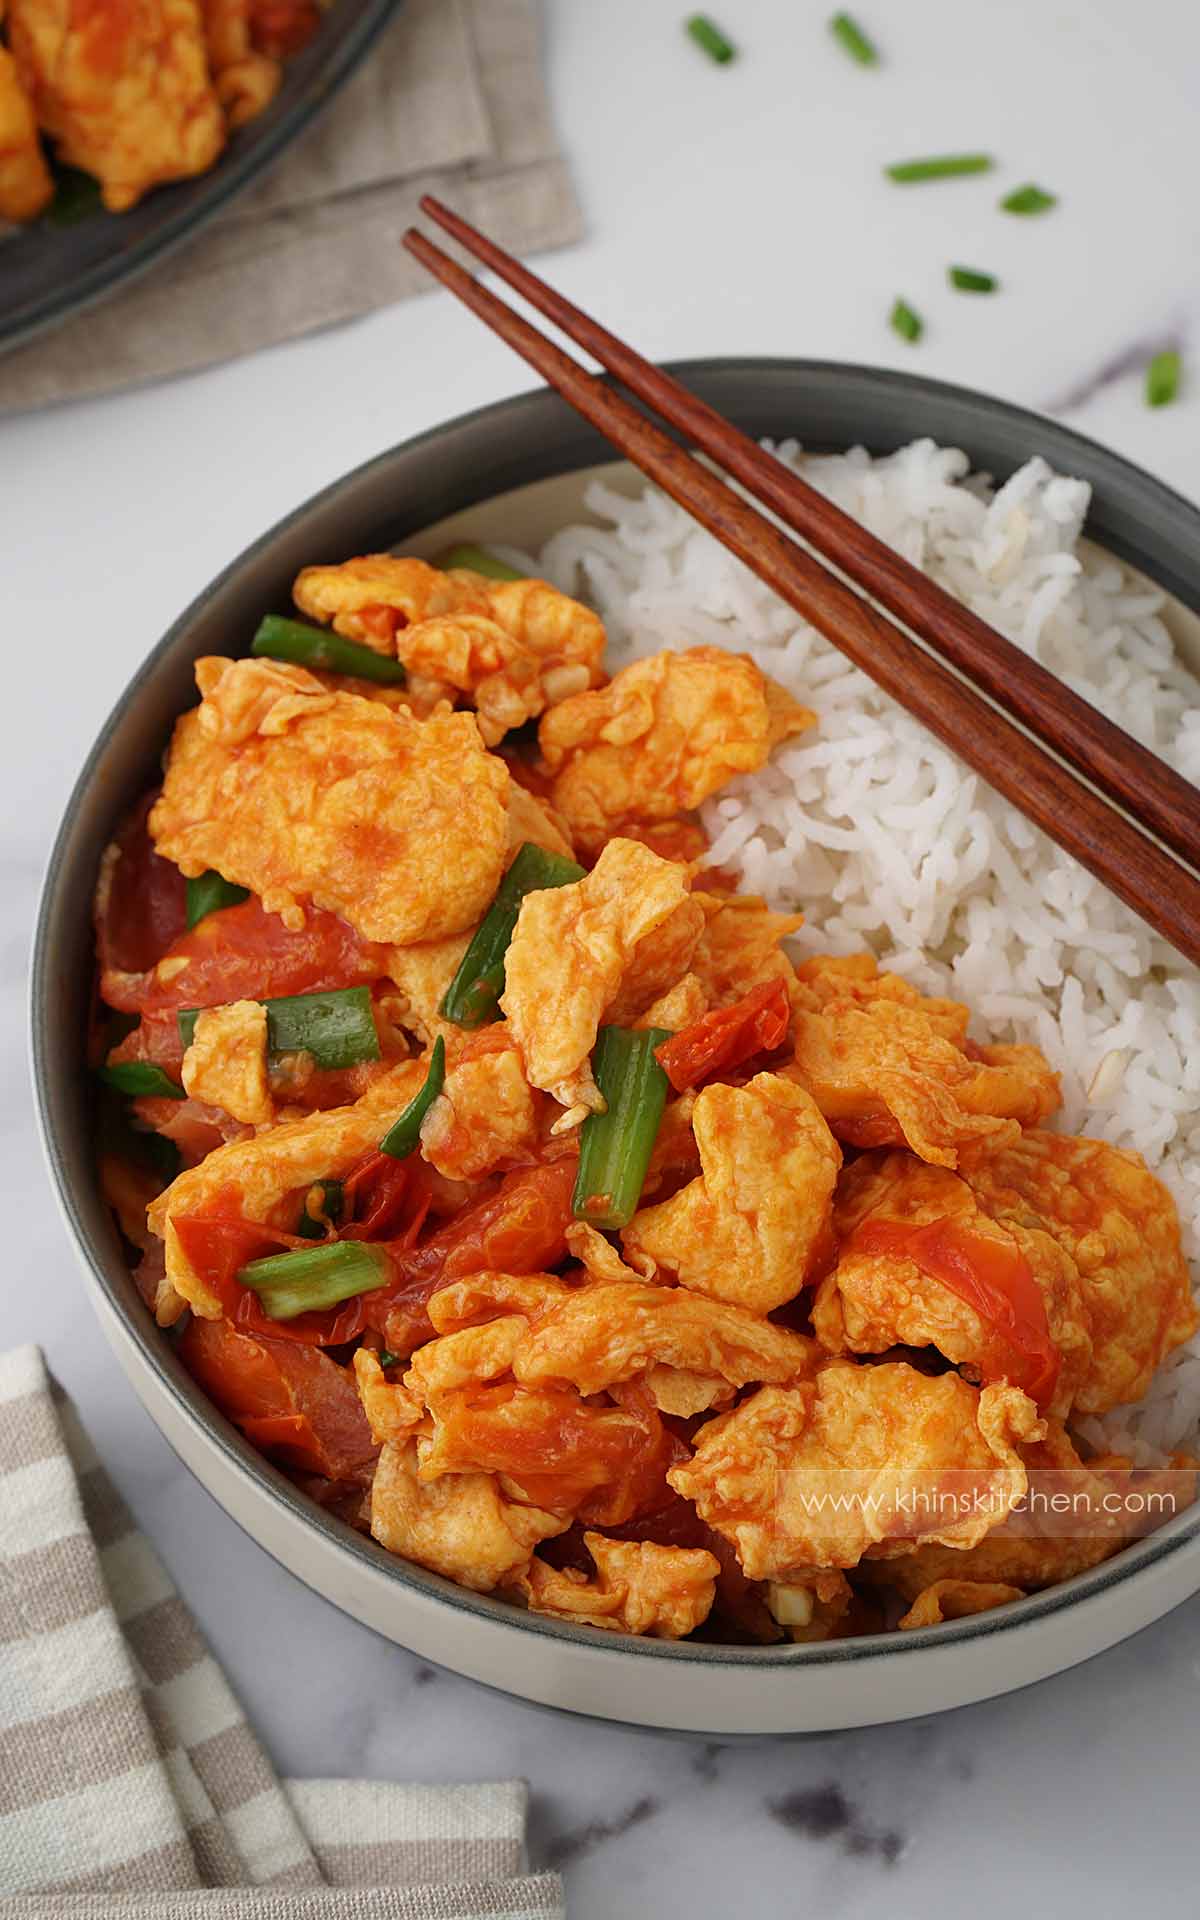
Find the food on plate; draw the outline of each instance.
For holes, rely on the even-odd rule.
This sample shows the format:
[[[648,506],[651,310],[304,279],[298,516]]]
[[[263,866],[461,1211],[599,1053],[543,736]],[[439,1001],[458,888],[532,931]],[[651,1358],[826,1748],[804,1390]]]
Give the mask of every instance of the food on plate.
[[[300,50],[318,29],[321,15],[316,0],[100,0],[74,9],[63,0],[9,0],[0,17],[8,48],[0,46],[0,219],[18,223],[36,218],[53,199],[54,183],[38,134],[58,162],[88,175],[97,183],[102,204],[111,212],[127,211],[157,185],[194,177],[214,166],[232,132],[264,109],[280,88],[283,59]]]
[[[603,1633],[766,1642],[921,1629],[1008,1604],[1101,1561],[1194,1495],[1194,1462],[1175,1445],[1112,1444],[1200,1328],[1174,1198],[1132,1148],[1063,1124],[1064,1073],[1027,1034],[980,1038],[944,970],[889,966],[838,927],[827,947],[804,926],[802,890],[742,884],[771,863],[763,809],[779,806],[780,861],[787,857],[787,787],[818,731],[827,676],[701,640],[615,658],[598,614],[551,581],[509,577],[379,553],[305,568],[294,585],[298,618],[270,615],[241,656],[197,661],[198,702],[175,725],[158,787],[121,823],[101,865],[95,905],[99,989],[92,1062],[103,1075],[101,1177],[149,1308],[221,1412],[307,1492],[401,1558],[513,1606]],[[1074,1500],[1072,1526],[1045,1521],[1047,1491]],[[759,845],[730,830],[754,806]]]

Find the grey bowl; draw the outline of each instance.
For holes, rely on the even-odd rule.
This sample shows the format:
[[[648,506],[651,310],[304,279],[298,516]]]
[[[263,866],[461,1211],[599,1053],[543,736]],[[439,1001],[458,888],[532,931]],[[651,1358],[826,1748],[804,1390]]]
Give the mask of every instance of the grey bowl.
[[[1200,1587],[1200,1510],[1190,1510],[1092,1572],[998,1612],[910,1635],[766,1649],[623,1640],[530,1615],[396,1560],[308,1502],[240,1437],[190,1381],[138,1299],[94,1175],[88,1087],[80,1066],[92,966],[89,903],[99,856],[122,809],[152,780],[172,720],[195,699],[191,663],[287,604],[291,580],[303,564],[411,542],[418,551],[469,531],[495,539],[506,523],[574,511],[579,473],[611,459],[610,449],[554,396],[540,390],[462,417],[379,456],[315,496],[250,546],[187,610],[153,650],[120,699],[82,769],[52,852],[38,919],[32,986],[33,1059],[38,1106],[52,1177],[102,1323],[133,1385],[171,1444],[226,1509],[281,1562],[345,1610],[426,1657],[539,1702],[645,1725],[716,1734],[813,1731],[897,1719],[990,1696],[1067,1667],[1136,1630]],[[973,464],[1002,479],[1034,452],[1094,487],[1089,536],[1169,590],[1183,629],[1200,610],[1200,513],[1178,495],[1105,449],[1044,418],[952,386],[868,368],[822,363],[744,359],[688,363],[674,369],[689,386],[752,434],[794,434],[815,451],[861,443],[883,452],[922,434],[967,449]]]
[[[0,353],[119,289],[189,239],[251,183],[298,137],[354,70],[396,8],[400,0],[336,0],[311,43],[285,64],[281,89],[264,112],[234,134],[214,167],[204,175],[155,190],[130,211],[117,215],[99,211],[77,224],[57,229],[42,219],[8,238],[0,251]]]

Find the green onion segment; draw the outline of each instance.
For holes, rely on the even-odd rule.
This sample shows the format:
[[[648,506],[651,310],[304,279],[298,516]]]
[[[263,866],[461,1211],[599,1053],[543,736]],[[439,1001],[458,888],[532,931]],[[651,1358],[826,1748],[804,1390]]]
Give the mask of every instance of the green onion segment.
[[[308,1053],[320,1069],[338,1070],[381,1058],[369,988],[358,987],[266,1000],[269,1055]],[[182,1009],[178,1015],[179,1034],[185,1051],[193,1042],[198,1014],[206,1009]]]
[[[314,1183],[310,1188],[296,1227],[297,1236],[316,1240],[325,1238],[325,1221],[336,1227],[342,1220],[344,1208],[344,1189],[340,1180],[325,1180]],[[310,1210],[310,1205],[315,1205],[316,1212]]]
[[[923,320],[902,298],[897,298],[890,313],[890,326],[903,339],[914,344],[919,340],[923,331]]]
[[[625,1226],[636,1211],[667,1098],[668,1078],[655,1057],[655,1049],[671,1036],[666,1029],[601,1028],[592,1057],[592,1072],[606,1103],[606,1112],[589,1114],[581,1129],[579,1170],[572,1201],[574,1215],[603,1230]]]
[[[458,569],[469,570],[481,575],[501,581],[513,581],[528,577],[509,566],[486,548],[470,543],[463,543],[453,546],[441,555],[438,564],[441,569],[446,571]]]
[[[886,176],[897,184],[912,184],[984,173],[991,170],[994,164],[991,155],[976,153],[969,154],[934,156],[893,163],[885,168]]]
[[[526,841],[513,860],[482,923],[470,943],[440,1006],[443,1017],[458,1025],[473,1029],[494,1018],[505,983],[505,956],[515,928],[523,898],[528,893],[576,883],[585,877],[584,869],[563,856]]]
[[[717,25],[707,15],[695,14],[685,21],[685,30],[694,42],[718,64],[729,64],[736,56],[736,48]]]
[[[249,897],[249,890],[226,880],[214,870],[210,870],[196,878],[189,878],[186,883],[186,925],[190,931],[211,912],[241,903]]]
[[[355,1240],[344,1240],[258,1259],[239,1269],[238,1280],[258,1295],[264,1312],[274,1320],[289,1320],[307,1311],[326,1309],[385,1283],[391,1267],[384,1247]]]
[[[844,12],[840,12],[831,17],[829,24],[831,32],[850,56],[862,66],[874,66],[880,63],[877,49],[852,16]]]
[[[426,1078],[421,1088],[401,1113],[379,1144],[379,1151],[397,1160],[407,1158],[418,1146],[422,1121],[443,1088],[445,1076],[445,1044],[443,1035],[438,1035],[431,1052]]]
[[[1146,368],[1145,390],[1146,402],[1151,407],[1158,407],[1172,403],[1178,395],[1182,371],[1181,354],[1175,350],[1165,350],[1155,355]]]
[[[184,1089],[168,1077],[161,1067],[146,1061],[127,1061],[99,1068],[99,1078],[108,1086],[129,1097],[162,1097],[181,1100],[187,1097]]]
[[[406,677],[404,666],[396,659],[379,653],[324,628],[280,616],[267,616],[260,623],[251,646],[252,655],[289,662],[308,668],[352,676],[382,684],[402,684]]]
[[[1029,183],[1013,190],[998,202],[1001,210],[1020,216],[1031,216],[1040,214],[1053,208],[1057,203],[1057,196],[1042,189],[1035,184]]]
[[[987,272],[961,266],[951,266],[948,270],[948,278],[951,286],[958,290],[979,293],[990,293],[996,290],[999,284],[995,276]]]

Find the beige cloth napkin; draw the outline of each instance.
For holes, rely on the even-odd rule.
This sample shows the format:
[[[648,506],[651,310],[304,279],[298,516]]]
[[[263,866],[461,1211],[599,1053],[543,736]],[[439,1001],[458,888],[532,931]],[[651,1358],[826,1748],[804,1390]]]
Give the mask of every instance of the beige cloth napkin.
[[[562,1917],[558,1877],[523,1875],[525,1788],[520,1781],[446,1787],[277,1778],[184,1603],[93,1452],[70,1402],[48,1375],[39,1349],[27,1346],[0,1357],[0,1913],[8,1920],[100,1920],[121,1914],[159,1920],[473,1920],[475,1916]]]
[[[510,250],[524,253],[578,239],[581,218],[558,147],[542,80],[536,0],[403,0],[399,13],[328,110],[267,175],[199,236],[126,290],[0,360],[0,410],[25,409],[191,371],[367,313],[432,286],[428,276],[399,246],[401,231],[417,216],[420,194],[434,191]]]

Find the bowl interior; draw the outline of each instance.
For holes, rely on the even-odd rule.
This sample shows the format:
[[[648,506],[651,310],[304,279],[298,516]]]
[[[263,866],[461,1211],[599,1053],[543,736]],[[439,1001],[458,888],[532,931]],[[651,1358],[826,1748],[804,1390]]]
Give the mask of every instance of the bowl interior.
[[[90,1090],[79,1062],[92,975],[90,901],[98,860],[119,813],[152,781],[175,715],[195,701],[192,664],[202,653],[240,651],[263,614],[288,607],[290,583],[302,564],[397,546],[429,557],[455,539],[500,540],[534,549],[555,529],[586,516],[581,496],[596,473],[623,487],[641,483],[554,395],[536,392],[465,417],[380,456],[305,504],[251,547],[192,605],[150,655],[117,705],[82,771],[52,854],[40,913],[33,972],[33,1052],[37,1097],[52,1175],[77,1245],[146,1374],[236,1471],[291,1510],[298,1527],[324,1533],[351,1559],[381,1567],[397,1586],[549,1640],[596,1642],[593,1630],[538,1619],[398,1561],[307,1502],[221,1418],[184,1373],[138,1299],[93,1169]],[[1092,541],[1169,591],[1169,620],[1188,661],[1200,670],[1200,513],[1118,457],[1055,424],[961,390],[868,369],[798,362],[691,363],[677,371],[702,396],[753,434],[794,434],[814,451],[862,444],[882,453],[921,435],[965,447],[974,465],[1003,479],[1033,453],[1093,483]],[[1200,1527],[1200,1512],[1184,1514],[1091,1573],[1003,1610],[926,1631],[922,1644],[996,1640],[1190,1547]],[[647,1660],[765,1666],[897,1658],[896,1635],[825,1646],[769,1649],[633,1641],[623,1649]]]

